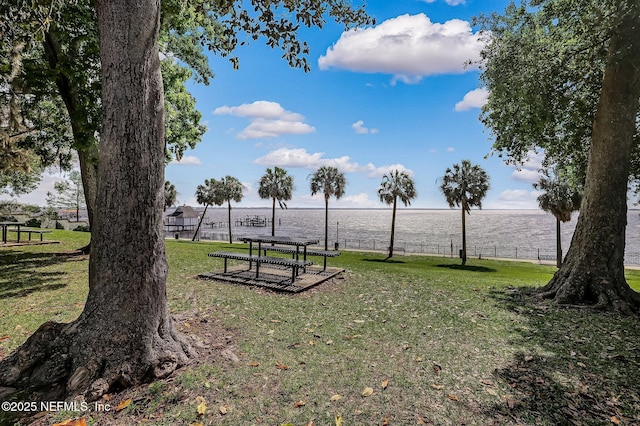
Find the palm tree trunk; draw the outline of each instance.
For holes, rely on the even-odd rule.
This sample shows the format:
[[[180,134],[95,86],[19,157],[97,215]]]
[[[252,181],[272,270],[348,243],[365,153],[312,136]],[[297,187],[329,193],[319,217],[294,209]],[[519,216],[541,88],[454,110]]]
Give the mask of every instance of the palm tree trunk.
[[[230,199],[228,202],[228,223],[229,239],[229,243],[232,244],[232,240],[231,221],[231,208]]]
[[[462,261],[462,265],[465,265],[467,260],[466,241],[466,205],[463,201],[462,208]]]
[[[392,258],[393,254],[394,241],[395,233],[396,208],[397,206],[397,197],[394,197],[393,207],[392,218],[391,234],[389,250],[388,258]]]
[[[275,236],[275,207],[276,199],[274,196],[272,199],[272,223],[271,236]]]
[[[557,268],[560,268],[562,263],[562,255],[561,234],[561,222],[559,218],[556,218],[557,223],[556,224],[556,243],[557,257],[556,262]]]
[[[324,250],[327,251],[328,249],[328,205],[329,197],[325,195],[325,241]]]
[[[205,208],[203,213],[201,217],[193,237],[191,241],[195,241],[202,223],[205,217],[207,209],[209,204],[205,204]]]

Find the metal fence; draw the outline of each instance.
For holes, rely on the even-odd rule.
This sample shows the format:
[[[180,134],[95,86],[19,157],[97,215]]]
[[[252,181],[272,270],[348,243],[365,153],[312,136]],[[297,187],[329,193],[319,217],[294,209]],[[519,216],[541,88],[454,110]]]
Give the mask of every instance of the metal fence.
[[[556,261],[556,249],[544,248],[514,247],[502,246],[481,246],[469,244],[467,248],[467,257],[485,259],[494,258],[548,261]],[[431,243],[425,242],[421,243],[402,241],[395,241],[394,246],[394,254],[420,254],[439,255],[445,257],[460,257],[461,244],[447,243]],[[329,240],[329,247],[333,248],[383,252],[388,252],[389,241],[385,241],[366,239],[341,239],[338,246],[335,240]],[[223,241],[228,241],[228,233],[221,232],[202,231],[200,240]],[[625,253],[625,265],[640,265],[640,253]],[[189,238],[193,237],[193,232],[175,233],[176,238]],[[171,237],[175,235],[166,234]]]

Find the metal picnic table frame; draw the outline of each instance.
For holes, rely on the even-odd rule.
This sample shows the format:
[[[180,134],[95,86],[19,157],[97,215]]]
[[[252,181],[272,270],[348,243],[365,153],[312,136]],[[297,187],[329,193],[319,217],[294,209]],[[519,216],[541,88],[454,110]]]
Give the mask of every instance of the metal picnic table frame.
[[[303,262],[307,260],[307,246],[311,245],[315,245],[319,243],[318,239],[291,237],[261,236],[255,236],[253,237],[243,237],[241,240],[246,243],[249,243],[249,255],[253,256],[253,244],[257,242],[258,255],[260,255],[262,248],[262,244],[274,244],[296,246],[295,260],[300,260],[300,248],[302,247]],[[251,267],[251,260],[250,262],[250,269]]]
[[[26,223],[22,222],[0,222],[0,226],[2,229],[2,243],[6,245],[8,238],[8,229],[10,226],[17,227],[17,241],[19,244],[20,240],[20,229],[22,226],[26,226]]]

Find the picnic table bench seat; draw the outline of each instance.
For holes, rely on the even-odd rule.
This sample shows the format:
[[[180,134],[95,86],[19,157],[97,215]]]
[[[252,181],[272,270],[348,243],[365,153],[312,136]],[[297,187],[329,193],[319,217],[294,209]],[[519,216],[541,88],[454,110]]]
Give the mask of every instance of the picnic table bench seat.
[[[9,229],[9,232],[14,232],[18,233],[18,242],[20,239],[20,234],[25,233],[29,234],[28,235],[28,240],[31,241],[31,238],[32,234],[39,234],[40,236],[40,241],[43,241],[43,234],[49,233],[53,232],[51,230],[33,229],[27,228],[23,228],[21,229]]]
[[[310,250],[306,250],[306,256],[320,256],[324,257],[323,270],[326,270],[326,257],[336,257],[340,255],[340,251],[334,250],[318,250],[312,249]],[[299,253],[295,248],[275,246],[270,246],[266,247],[262,246],[265,254],[267,250],[272,251],[291,254],[295,258],[296,254]]]
[[[251,263],[256,262],[256,278],[258,278],[260,265],[262,263],[278,265],[292,268],[292,284],[298,274],[299,268],[303,268],[312,264],[312,262],[305,260],[300,260],[277,257],[253,255],[235,252],[212,252],[207,255],[211,257],[218,257],[224,259],[224,272],[227,273],[227,262],[229,259],[234,260],[249,261],[251,269]]]

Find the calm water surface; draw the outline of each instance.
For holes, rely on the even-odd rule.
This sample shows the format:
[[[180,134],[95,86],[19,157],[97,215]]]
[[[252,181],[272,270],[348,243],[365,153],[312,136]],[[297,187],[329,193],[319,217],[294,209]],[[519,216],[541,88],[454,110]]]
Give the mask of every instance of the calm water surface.
[[[483,255],[488,256],[534,258],[540,253],[552,256],[555,252],[555,219],[551,214],[538,210],[472,210],[466,221],[468,251],[471,256]],[[456,254],[461,241],[461,210],[398,209],[396,219],[395,247],[404,247],[408,251],[450,254],[452,245]],[[337,239],[342,247],[384,250],[389,244],[392,213],[391,209],[329,209],[329,244],[332,248]],[[312,237],[324,241],[324,209],[276,209],[276,235]],[[235,226],[235,222],[250,217],[271,218],[271,209],[241,208],[232,208],[232,231],[234,237],[270,234],[270,226],[264,227]],[[640,263],[640,212],[631,209],[628,213],[627,240],[627,262]],[[227,208],[209,208],[204,223],[215,223],[219,226],[205,226],[201,238],[226,239]],[[578,216],[577,211],[571,221],[562,224],[562,238],[564,250],[568,249]]]

